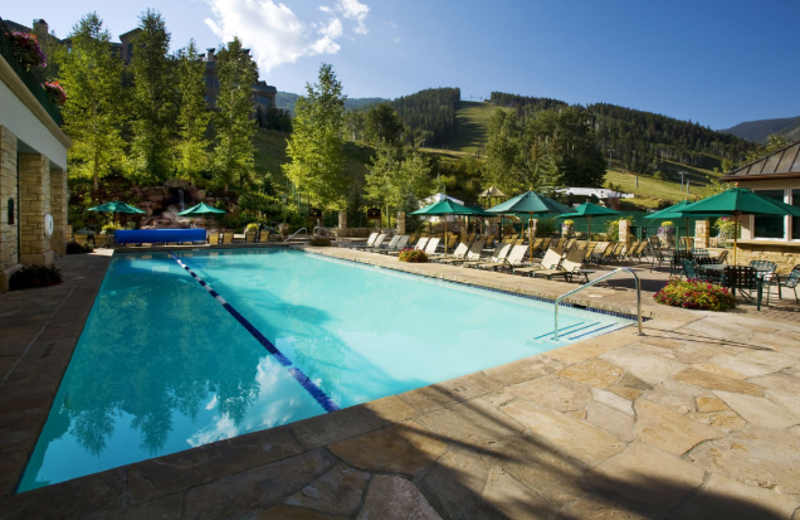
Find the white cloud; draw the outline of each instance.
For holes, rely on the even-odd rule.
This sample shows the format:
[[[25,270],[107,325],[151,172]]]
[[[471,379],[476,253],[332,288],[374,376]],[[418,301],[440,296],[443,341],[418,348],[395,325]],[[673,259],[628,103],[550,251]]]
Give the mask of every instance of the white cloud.
[[[393,29],[396,30],[398,29],[398,25],[394,21],[390,21],[386,23]]]
[[[324,54],[336,54],[341,48],[338,42],[344,35],[343,23],[339,16],[356,24],[354,31],[364,35],[367,31],[365,20],[370,8],[356,0],[340,0],[335,8],[322,5],[318,9],[328,18],[320,22],[301,20],[296,13],[284,4],[273,0],[205,0],[212,10],[213,18],[208,18],[204,21],[223,42],[227,42],[238,36],[246,47],[250,48],[261,72],[266,74],[279,65],[296,62],[299,58]]]
[[[355,20],[357,25],[353,32],[360,34],[366,34],[368,31],[365,24],[365,20],[370,10],[370,8],[365,4],[360,3],[358,0],[340,0],[337,9],[347,19]]]
[[[394,38],[393,40],[395,44],[398,44],[403,40],[399,37]]]

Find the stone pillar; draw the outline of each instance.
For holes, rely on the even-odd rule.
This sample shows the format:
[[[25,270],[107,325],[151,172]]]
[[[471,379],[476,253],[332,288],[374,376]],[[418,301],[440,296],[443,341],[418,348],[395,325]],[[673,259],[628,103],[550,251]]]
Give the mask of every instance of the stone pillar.
[[[342,231],[347,229],[347,212],[345,211],[339,211],[338,216],[338,228],[341,232]]]
[[[695,224],[695,236],[694,247],[699,248],[709,248],[710,224],[710,220],[698,220]]]
[[[24,264],[52,265],[54,257],[50,244],[50,238],[45,235],[45,220],[44,215],[51,213],[50,200],[50,162],[48,158],[39,154],[19,154],[20,200],[20,262]]]
[[[406,235],[406,226],[405,221],[406,213],[400,210],[397,214],[397,233],[401,235]]]
[[[19,201],[17,185],[17,152],[18,144],[16,136],[5,127],[0,126],[0,293],[7,291],[9,278],[13,272],[19,268],[18,234],[19,224]],[[9,205],[13,205],[13,213],[9,215]],[[10,216],[13,222],[8,221]]]
[[[50,240],[51,247],[55,254],[60,255],[66,254],[66,244],[68,240],[67,205],[68,205],[67,176],[66,171],[59,168],[50,170],[50,212],[53,218],[54,224],[54,230]]]
[[[619,220],[619,241],[625,243],[627,247],[630,245],[631,231],[631,220]]]

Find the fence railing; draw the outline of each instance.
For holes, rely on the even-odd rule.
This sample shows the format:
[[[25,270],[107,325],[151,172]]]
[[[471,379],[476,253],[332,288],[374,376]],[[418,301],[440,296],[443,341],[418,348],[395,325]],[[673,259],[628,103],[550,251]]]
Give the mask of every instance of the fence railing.
[[[60,126],[63,122],[60,110],[57,106],[50,102],[48,95],[42,86],[42,78],[30,71],[21,63],[14,50],[14,46],[10,37],[12,29],[6,25],[4,21],[0,18],[0,54],[16,73],[29,90],[58,125]]]

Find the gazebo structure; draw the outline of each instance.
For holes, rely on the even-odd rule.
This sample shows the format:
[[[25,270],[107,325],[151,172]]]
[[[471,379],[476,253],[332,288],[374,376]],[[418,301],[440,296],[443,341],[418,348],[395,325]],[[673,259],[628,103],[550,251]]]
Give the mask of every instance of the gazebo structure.
[[[795,206],[800,206],[800,140],[783,148],[730,172],[723,177],[724,182],[734,183],[738,187],[747,188],[760,195]],[[742,227],[741,238],[738,243],[740,263],[752,259],[766,259],[778,263],[780,272],[789,272],[794,265],[800,264],[800,218],[776,216],[743,216],[741,222]]]

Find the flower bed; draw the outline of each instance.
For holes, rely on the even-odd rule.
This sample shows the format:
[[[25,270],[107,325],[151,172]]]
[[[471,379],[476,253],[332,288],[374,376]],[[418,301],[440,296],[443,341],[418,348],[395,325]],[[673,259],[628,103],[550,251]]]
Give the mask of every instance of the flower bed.
[[[678,278],[672,278],[667,285],[654,295],[654,299],[658,303],[671,306],[700,310],[723,311],[735,308],[736,304],[734,296],[729,289],[705,281],[693,279],[685,281]]]
[[[399,256],[399,260],[403,262],[416,263],[424,263],[428,262],[428,258],[426,253],[422,250],[418,250],[407,248],[400,252]]]

